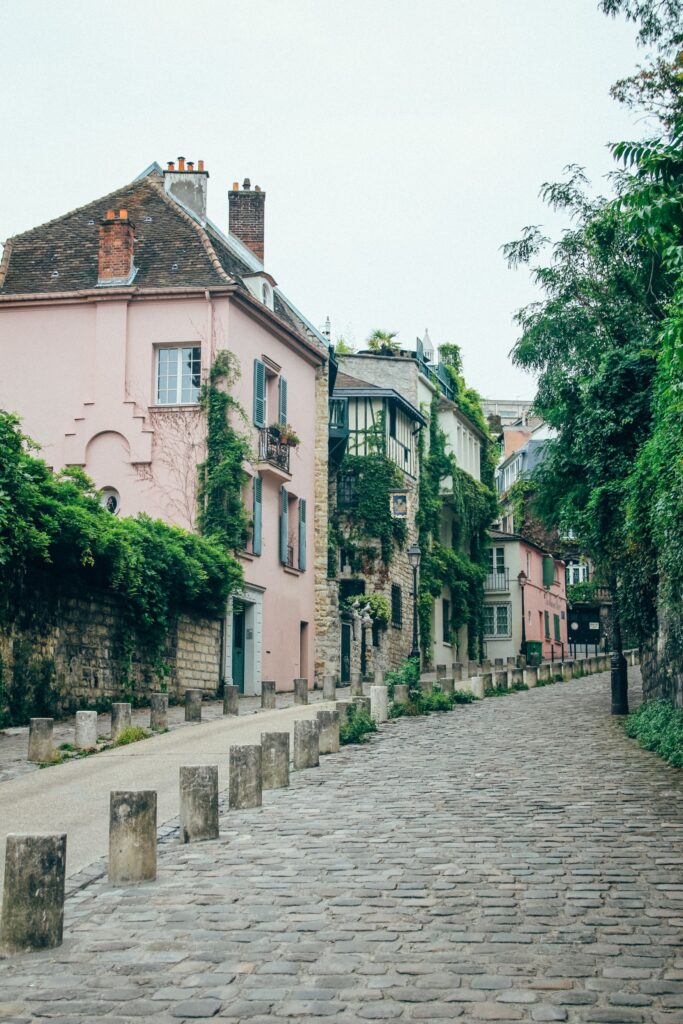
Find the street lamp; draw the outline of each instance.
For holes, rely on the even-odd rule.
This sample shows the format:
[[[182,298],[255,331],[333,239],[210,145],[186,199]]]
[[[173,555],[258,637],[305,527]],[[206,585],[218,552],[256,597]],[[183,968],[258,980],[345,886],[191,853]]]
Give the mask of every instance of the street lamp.
[[[521,592],[522,612],[522,623],[521,640],[520,653],[525,659],[527,654],[526,627],[525,598],[524,590],[528,580],[528,578],[525,572],[521,570],[517,577]]]
[[[419,659],[420,655],[418,636],[417,603],[418,594],[417,585],[417,576],[421,558],[421,549],[417,543],[413,543],[408,550],[407,554],[409,563],[411,567],[413,575],[413,637],[412,648],[410,652],[410,657]]]

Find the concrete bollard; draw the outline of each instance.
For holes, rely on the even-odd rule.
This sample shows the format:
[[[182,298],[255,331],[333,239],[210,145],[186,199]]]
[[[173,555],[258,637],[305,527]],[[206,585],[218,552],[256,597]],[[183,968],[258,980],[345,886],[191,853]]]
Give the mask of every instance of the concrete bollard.
[[[150,730],[158,732],[162,732],[168,730],[168,695],[164,693],[153,693],[150,697]]]
[[[500,657],[496,657],[494,660],[494,668],[497,669],[503,668],[505,664],[504,658]]]
[[[111,738],[113,742],[127,729],[131,727],[132,719],[131,715],[132,713],[131,704],[123,702],[112,703],[111,712]]]
[[[229,746],[229,809],[248,809],[262,806],[262,750],[260,745],[254,744]]]
[[[335,701],[335,706],[339,713],[341,718],[344,719],[344,716],[349,716],[351,712],[350,709],[356,706],[354,701],[350,699],[344,699]]]
[[[439,680],[446,677],[447,673],[447,666],[444,664],[436,664],[436,676],[437,680]]]
[[[201,722],[202,716],[202,701],[203,691],[199,689],[187,689],[185,692],[185,722]]]
[[[493,670],[493,666],[491,660],[487,658],[488,659],[482,659],[481,664],[482,671],[488,672]]]
[[[378,725],[388,721],[388,690],[386,685],[372,685],[370,689],[370,693],[371,715]]]
[[[289,783],[290,737],[289,732],[266,732],[261,734],[262,766],[262,790],[267,790],[288,787]]]
[[[371,712],[371,701],[370,697],[364,697],[359,697],[354,699],[354,703],[358,709],[363,711],[370,716]]]
[[[561,669],[564,682],[573,679],[573,671],[574,665],[573,661],[568,660],[561,663]]]
[[[441,688],[444,693],[449,694],[453,694],[455,687],[453,678],[442,678],[440,681]]]
[[[108,878],[113,884],[151,881],[156,878],[157,868],[157,793],[153,791],[111,791],[110,796],[110,817]]]
[[[504,670],[499,670],[494,673],[494,683],[495,687],[499,687],[507,689],[510,685],[510,681],[509,678],[511,670],[510,671],[503,669]]]
[[[218,765],[193,765],[179,767],[180,799],[180,842],[185,843],[200,840],[218,839],[219,835],[218,782]]]
[[[340,728],[339,715],[337,710],[325,709],[317,712],[317,719],[319,727],[319,753],[322,755],[335,753],[339,752],[340,746]]]
[[[294,679],[294,703],[298,705],[303,705],[308,704],[308,683],[307,679],[301,678]]]
[[[30,952],[57,947],[62,943],[63,929],[66,850],[67,834],[49,834],[27,835],[9,833],[6,839],[2,915],[0,922],[0,949],[9,954]]]
[[[509,687],[512,688],[516,684],[520,684],[524,683],[524,670],[521,668],[515,668],[508,673],[509,679]]]
[[[419,681],[419,688],[421,692],[426,695],[430,694],[434,687],[434,680],[421,678]]]
[[[474,677],[480,674],[481,670],[481,667],[479,663],[474,661],[468,661],[468,678]]]
[[[375,685],[384,685],[384,671],[381,669],[375,669],[373,676],[373,681]]]
[[[535,667],[528,667],[523,670],[523,679],[528,688],[536,688],[538,683],[538,669]]]
[[[490,677],[491,673],[471,678],[468,682],[470,689],[474,696],[480,699],[483,699],[485,695],[485,689],[488,688],[485,683],[486,675]]]
[[[506,665],[509,671],[510,670],[517,667],[517,656],[508,656],[506,660]]]
[[[362,684],[360,672],[356,671],[350,672],[350,694],[352,697],[363,696],[363,684]]]
[[[453,676],[454,680],[459,681],[463,680],[464,674],[464,668],[462,664],[457,662],[453,664]]]
[[[330,701],[334,701],[336,696],[336,675],[328,673],[323,676],[323,700]]]
[[[549,682],[552,678],[552,668],[551,664],[546,662],[538,665],[537,678],[539,682]]]
[[[77,711],[75,717],[75,735],[74,746],[80,750],[89,750],[97,747],[98,723],[98,716],[96,711]]]
[[[494,684],[494,677],[495,673],[481,673],[480,675],[472,678],[481,678],[484,689],[493,688]]]
[[[398,703],[408,703],[409,699],[409,688],[408,684],[395,684],[394,689],[394,701]]]
[[[294,721],[293,765],[295,770],[300,770],[319,766],[319,724],[317,720],[304,719]]]
[[[29,762],[42,763],[50,762],[55,754],[53,743],[53,718],[31,718],[29,728],[28,751],[27,758]]]
[[[263,680],[261,686],[261,705],[262,709],[273,710],[276,706],[276,682],[271,680]]]
[[[611,667],[609,655],[602,654],[600,658],[600,671],[604,672],[609,671]]]
[[[224,688],[223,714],[235,716],[239,715],[239,688],[230,684],[226,684]]]

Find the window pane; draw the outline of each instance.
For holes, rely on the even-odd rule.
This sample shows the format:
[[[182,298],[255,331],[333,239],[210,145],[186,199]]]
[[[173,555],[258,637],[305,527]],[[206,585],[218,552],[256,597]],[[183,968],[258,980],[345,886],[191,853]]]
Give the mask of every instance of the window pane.
[[[483,622],[484,626],[484,633],[489,636],[494,634],[494,607],[485,605],[483,610],[484,614]]]
[[[160,349],[158,353],[158,369],[157,400],[159,404],[174,404],[177,400],[177,349]]]
[[[191,348],[182,348],[181,353],[182,381],[181,396],[180,400],[184,403],[193,403],[198,401],[200,382],[200,347],[193,347]]]
[[[508,626],[508,605],[501,605],[497,607],[497,635],[502,636],[507,635],[509,631]]]
[[[505,557],[504,548],[500,547],[496,549],[496,567],[498,572],[503,572],[505,568]]]

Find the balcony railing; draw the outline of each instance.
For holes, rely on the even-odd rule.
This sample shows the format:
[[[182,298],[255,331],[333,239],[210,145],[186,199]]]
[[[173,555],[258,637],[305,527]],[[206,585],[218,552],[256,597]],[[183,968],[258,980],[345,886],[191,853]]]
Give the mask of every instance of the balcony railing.
[[[290,446],[285,444],[281,443],[279,439],[271,434],[268,428],[264,428],[259,431],[259,460],[267,462],[288,474],[290,471]]]
[[[484,590],[490,592],[504,592],[509,591],[509,569],[505,569],[486,574],[484,582]]]

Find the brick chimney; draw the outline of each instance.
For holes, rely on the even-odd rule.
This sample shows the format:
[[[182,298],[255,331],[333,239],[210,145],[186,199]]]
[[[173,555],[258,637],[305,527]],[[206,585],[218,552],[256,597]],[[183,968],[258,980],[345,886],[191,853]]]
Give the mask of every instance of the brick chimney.
[[[134,258],[134,225],[128,218],[128,210],[122,209],[117,211],[108,209],[99,229],[98,280],[99,285],[109,285],[129,283],[135,275]]]
[[[238,181],[233,183],[233,188],[229,192],[229,230],[247,246],[262,263],[264,262],[264,217],[265,193],[256,185],[252,191],[250,179],[245,178],[241,192]]]
[[[194,161],[186,162],[184,157],[178,157],[178,166],[172,161],[167,164],[167,168],[163,173],[165,191],[196,215],[203,224],[206,220],[207,208],[207,186],[209,174],[204,168],[204,160],[199,160],[195,171]]]

